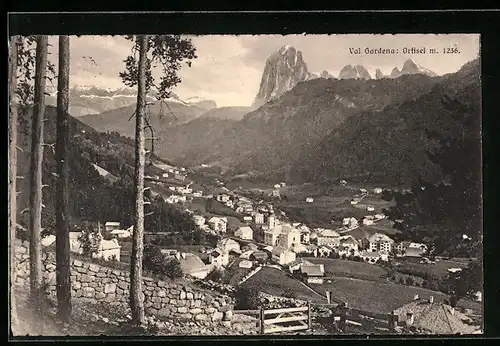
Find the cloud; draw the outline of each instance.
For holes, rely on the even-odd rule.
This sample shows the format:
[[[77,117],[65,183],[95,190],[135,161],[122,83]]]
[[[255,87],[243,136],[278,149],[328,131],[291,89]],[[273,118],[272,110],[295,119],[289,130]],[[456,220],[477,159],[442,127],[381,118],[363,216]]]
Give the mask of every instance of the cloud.
[[[363,64],[373,76],[377,67],[387,75],[396,66],[401,67],[406,59],[411,58],[419,64],[439,74],[451,73],[457,70],[465,63],[477,57],[479,52],[479,35],[465,35],[461,34],[447,35],[352,35],[220,35],[190,36],[197,51],[198,58],[193,61],[192,68],[184,65],[180,73],[182,83],[172,90],[182,98],[197,96],[215,100],[219,106],[243,106],[251,104],[258,90],[262,74],[267,58],[282,46],[288,44],[302,51],[304,60],[312,73],[326,70],[335,75],[347,64]],[[118,74],[124,70],[124,60],[131,52],[132,43],[121,36],[72,36],[70,43],[71,51],[70,84],[89,85],[111,88],[118,88],[123,86]],[[435,48],[440,51],[447,47],[458,47],[460,54],[425,54],[409,55],[401,53],[403,47],[418,47]],[[389,55],[354,55],[349,52],[349,48],[362,48],[396,48],[400,50],[399,54]],[[57,66],[57,36],[49,37],[51,59]]]

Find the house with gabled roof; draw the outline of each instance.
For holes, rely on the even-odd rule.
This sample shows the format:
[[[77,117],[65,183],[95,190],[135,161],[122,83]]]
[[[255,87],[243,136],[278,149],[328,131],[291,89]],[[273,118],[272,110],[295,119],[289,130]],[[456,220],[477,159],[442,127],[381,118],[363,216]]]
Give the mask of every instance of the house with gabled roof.
[[[397,317],[398,324],[404,325],[409,329],[424,334],[432,334],[447,335],[464,334],[464,335],[480,333],[481,327],[473,324],[472,320],[464,314],[456,310],[449,305],[434,301],[433,296],[428,299],[419,299],[417,296],[416,299],[395,310],[394,313]]]

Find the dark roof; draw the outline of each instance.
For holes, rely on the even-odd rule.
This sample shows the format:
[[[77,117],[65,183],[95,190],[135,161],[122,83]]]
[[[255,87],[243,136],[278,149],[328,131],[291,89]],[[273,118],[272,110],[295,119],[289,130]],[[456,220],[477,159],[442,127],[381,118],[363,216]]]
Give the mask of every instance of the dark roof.
[[[261,259],[266,259],[268,258],[268,254],[265,252],[259,251],[254,252],[251,256],[252,256],[257,259],[263,258]]]

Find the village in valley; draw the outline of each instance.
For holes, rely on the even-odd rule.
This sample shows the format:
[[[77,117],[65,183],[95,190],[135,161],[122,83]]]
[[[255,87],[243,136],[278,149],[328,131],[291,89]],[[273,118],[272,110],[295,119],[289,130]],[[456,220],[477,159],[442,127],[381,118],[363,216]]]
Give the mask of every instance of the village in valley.
[[[480,103],[479,37],[472,35],[437,35],[430,41],[442,44],[457,40],[469,49],[452,64],[437,55],[422,60],[429,68],[416,63],[417,57],[387,56],[384,61],[365,56],[351,57],[347,48],[359,36],[331,35],[180,36],[174,35],[96,36],[15,36],[11,41],[11,91],[10,194],[11,328],[14,335],[110,335],[364,335],[483,334],[482,233]],[[395,45],[415,38],[395,35],[369,36],[368,40]],[[56,73],[52,57],[60,54],[58,88],[41,82]],[[107,75],[99,85],[78,84],[72,79],[96,82],[101,74]],[[333,56],[319,48],[329,45],[340,47]],[[310,58],[317,73],[309,71],[303,56]],[[160,61],[163,67],[150,67]]]
[[[348,216],[331,220],[329,228],[311,226],[291,219],[277,206],[287,192],[287,182],[281,182],[262,190],[266,192],[265,200],[254,200],[238,186],[233,192],[219,178],[215,178],[204,187],[189,178],[190,173],[199,176],[205,165],[194,170],[162,165],[157,165],[164,169],[163,174],[146,176],[152,196],[161,196],[165,202],[191,215],[198,230],[212,237],[212,245],[156,245],[156,239],[167,236],[166,232],[145,232],[146,244],[159,248],[166,261],[177,260],[184,275],[202,286],[233,291],[243,285],[252,285],[254,280],[271,301],[282,297],[308,301],[312,296],[313,301],[337,305],[345,303],[343,299],[336,299],[336,283],[345,279],[358,280],[363,286],[385,281],[386,285],[402,285],[396,290],[410,290],[403,298],[378,296],[378,290],[364,292],[364,300],[393,299],[382,311],[362,303],[354,303],[354,308],[367,313],[396,312],[400,322],[407,323],[407,309],[417,301],[424,302],[423,309],[437,298],[442,304],[443,294],[431,290],[439,290],[437,283],[448,275],[454,275],[467,265],[468,261],[433,255],[428,245],[409,240],[397,241],[390,237],[395,235],[394,223],[387,218],[383,211],[386,204],[382,198],[383,189],[378,187],[372,189],[351,187],[346,180],[339,180],[339,190],[352,192],[343,204],[355,215],[365,215],[361,217]],[[133,227],[109,219],[95,225],[101,238],[93,256],[108,261],[129,262]],[[86,232],[70,232],[71,251],[83,255],[82,236]],[[457,319],[458,327],[454,325],[450,331],[459,332],[460,320],[455,313],[439,308],[437,314],[444,318]],[[208,202],[216,204],[218,212],[200,212],[199,206]],[[465,303],[469,316],[461,315],[465,319],[478,319],[477,311]],[[314,197],[307,197],[298,203],[314,206]],[[44,247],[56,241],[54,236],[44,237]],[[293,292],[295,286],[286,287],[291,281],[303,288],[298,292]],[[476,332],[477,328],[462,324],[465,331]],[[483,295],[478,290],[474,299],[480,303]],[[270,270],[273,274],[272,280],[266,275]],[[436,332],[442,331],[442,325],[437,325]],[[381,269],[388,271],[385,275],[380,275]],[[274,282],[276,274],[282,282]],[[359,293],[354,290],[349,295],[355,296]],[[432,332],[433,324],[425,326]]]

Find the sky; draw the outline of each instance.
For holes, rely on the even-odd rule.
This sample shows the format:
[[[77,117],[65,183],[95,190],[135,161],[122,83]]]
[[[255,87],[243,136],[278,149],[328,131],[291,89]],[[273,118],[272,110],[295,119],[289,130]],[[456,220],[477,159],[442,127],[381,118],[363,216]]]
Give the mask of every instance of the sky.
[[[198,58],[194,60],[191,67],[184,65],[180,73],[182,82],[172,90],[182,99],[197,97],[215,101],[218,106],[248,106],[253,102],[258,90],[267,58],[284,45],[290,45],[301,51],[309,72],[318,73],[325,70],[337,77],[341,69],[348,64],[362,64],[374,77],[377,67],[385,74],[389,74],[395,66],[401,68],[405,60],[410,58],[420,65],[431,70],[440,75],[456,71],[467,62],[479,56],[480,46],[480,36],[476,34],[467,35],[463,34],[437,35],[430,34],[394,35],[307,35],[219,35],[191,36]],[[124,70],[124,59],[131,54],[132,43],[121,36],[72,36],[70,40],[70,85],[93,85],[114,90],[123,86],[118,74]],[[361,48],[362,52],[366,47],[373,48],[399,49],[399,54],[351,54],[348,48]],[[57,65],[57,36],[49,37],[49,59]],[[403,54],[404,47],[427,48],[426,54]],[[442,53],[443,48],[458,47],[459,53],[446,54]],[[429,47],[438,49],[438,54],[428,54]]]

